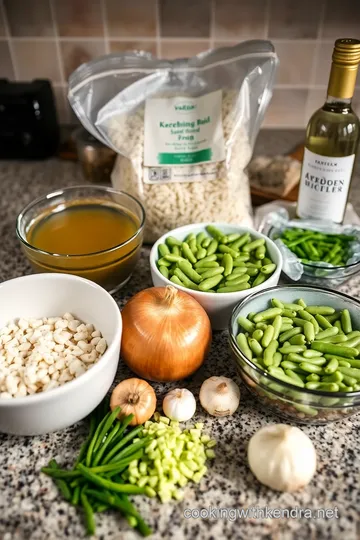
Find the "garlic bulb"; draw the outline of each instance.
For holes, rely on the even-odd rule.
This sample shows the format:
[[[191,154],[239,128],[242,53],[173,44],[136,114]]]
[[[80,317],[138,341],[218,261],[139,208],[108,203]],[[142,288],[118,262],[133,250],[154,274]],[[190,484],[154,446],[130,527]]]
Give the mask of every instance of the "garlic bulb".
[[[240,399],[240,390],[237,384],[231,379],[223,376],[219,377],[213,376],[203,382],[201,387],[199,396],[202,407],[211,415],[216,416],[224,416],[231,415],[235,412],[239,405]]]
[[[162,405],[164,413],[169,419],[181,422],[186,421],[193,417],[195,413],[196,409],[196,401],[194,396],[189,390],[185,389],[174,389],[166,394]]]
[[[250,440],[248,448],[248,460],[251,471],[261,483],[275,490],[291,492],[302,488],[309,483],[316,470],[316,452],[313,444],[307,435],[297,427],[281,424],[265,426],[255,433]]]

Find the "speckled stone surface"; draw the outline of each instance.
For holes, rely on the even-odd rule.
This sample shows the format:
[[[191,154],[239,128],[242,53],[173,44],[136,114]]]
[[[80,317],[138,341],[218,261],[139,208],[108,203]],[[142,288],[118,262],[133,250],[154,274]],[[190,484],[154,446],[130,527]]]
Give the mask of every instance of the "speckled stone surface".
[[[317,473],[310,485],[301,492],[293,494],[276,493],[260,485],[254,478],[246,465],[246,446],[251,435],[264,424],[282,421],[277,417],[264,411],[242,386],[241,405],[234,416],[216,420],[204,414],[199,406],[196,421],[204,421],[206,431],[218,440],[217,458],[200,485],[186,487],[184,500],[180,503],[166,504],[138,497],[137,504],[142,514],[154,530],[153,540],[163,538],[212,540],[216,539],[309,540],[356,540],[360,538],[359,512],[360,502],[360,460],[359,456],[360,414],[350,419],[323,427],[302,427],[315,443],[318,457]],[[0,540],[35,540],[80,539],[85,536],[81,513],[62,501],[51,481],[39,471],[51,457],[56,457],[61,464],[71,465],[86,435],[86,422],[81,422],[71,428],[41,437],[22,438],[0,434]],[[30,269],[21,252],[15,234],[15,219],[22,207],[37,196],[61,187],[82,182],[81,172],[76,164],[52,160],[42,163],[0,163],[0,281],[30,273]],[[185,509],[208,509],[215,508],[242,508],[255,507],[282,508],[337,509],[338,519],[264,519],[239,518],[233,521],[211,517],[207,519],[184,518]],[[226,375],[239,381],[231,360],[227,344],[227,334],[215,333],[211,353],[205,364],[191,380],[182,383],[197,395],[202,381],[210,375]],[[127,523],[114,512],[97,516],[98,539],[131,540],[140,537],[128,528]],[[278,153],[288,150],[302,138],[299,132],[265,132],[260,134],[256,153]],[[115,296],[120,307],[135,293],[151,285],[148,261],[149,248],[144,248],[136,273],[126,287]],[[341,286],[342,291],[360,298],[360,278]],[[351,202],[360,211],[359,177],[352,191]],[[120,361],[117,380],[128,377],[130,373]],[[155,385],[160,404],[161,397],[172,385]]]

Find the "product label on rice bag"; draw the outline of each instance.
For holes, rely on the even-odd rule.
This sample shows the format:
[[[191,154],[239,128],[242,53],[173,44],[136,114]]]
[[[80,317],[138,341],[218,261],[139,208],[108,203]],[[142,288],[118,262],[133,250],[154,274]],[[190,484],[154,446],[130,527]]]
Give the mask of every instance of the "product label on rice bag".
[[[154,98],[146,100],[145,107],[144,146],[144,164],[145,168],[144,181],[150,183],[157,183],[187,181],[194,181],[204,179],[210,179],[216,171],[210,172],[203,171],[199,178],[200,168],[191,166],[207,163],[212,164],[225,160],[225,149],[222,119],[222,91],[220,90],[195,98],[178,96],[170,98]],[[181,172],[174,176],[174,169]]]

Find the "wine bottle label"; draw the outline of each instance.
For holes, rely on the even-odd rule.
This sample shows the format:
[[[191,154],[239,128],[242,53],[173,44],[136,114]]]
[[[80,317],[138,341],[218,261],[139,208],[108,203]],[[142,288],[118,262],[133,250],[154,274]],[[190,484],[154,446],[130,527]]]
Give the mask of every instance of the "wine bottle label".
[[[297,211],[299,217],[327,220],[338,223],[342,222],[345,210],[354,162],[355,154],[344,157],[329,157],[316,154],[305,148],[302,170],[301,175]]]

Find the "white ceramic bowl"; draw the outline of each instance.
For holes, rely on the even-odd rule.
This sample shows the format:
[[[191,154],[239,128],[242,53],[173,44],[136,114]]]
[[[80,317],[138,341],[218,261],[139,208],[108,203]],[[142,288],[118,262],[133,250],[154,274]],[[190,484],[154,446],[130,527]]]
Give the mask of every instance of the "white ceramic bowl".
[[[223,223],[211,223],[226,234],[235,233],[250,233],[253,238],[261,238],[265,239],[267,248],[271,258],[277,267],[274,273],[263,283],[253,288],[242,291],[230,293],[211,293],[196,291],[176,285],[162,275],[157,268],[156,262],[158,259],[158,245],[164,243],[167,236],[172,236],[179,240],[183,240],[191,232],[197,234],[206,230],[207,223],[200,223],[183,226],[173,230],[162,236],[153,246],[150,255],[150,266],[152,278],[154,286],[161,286],[172,285],[186,292],[195,298],[203,307],[206,311],[211,321],[213,330],[222,330],[228,328],[229,321],[233,309],[238,302],[252,293],[277,285],[280,277],[282,265],[282,255],[274,242],[264,235],[254,230],[247,227],[234,225]]]
[[[92,324],[101,331],[108,344],[107,350],[94,366],[76,379],[52,390],[19,398],[0,399],[0,432],[21,435],[38,435],[62,429],[75,423],[87,416],[103,399],[114,380],[119,360],[122,326],[121,314],[116,303],[109,293],[97,284],[76,276],[64,274],[37,274],[9,280],[0,284],[0,327],[17,318],[60,316],[69,311],[81,320]]]

